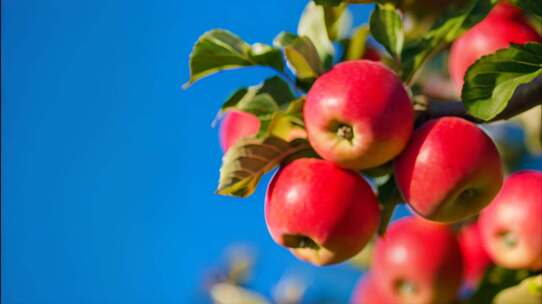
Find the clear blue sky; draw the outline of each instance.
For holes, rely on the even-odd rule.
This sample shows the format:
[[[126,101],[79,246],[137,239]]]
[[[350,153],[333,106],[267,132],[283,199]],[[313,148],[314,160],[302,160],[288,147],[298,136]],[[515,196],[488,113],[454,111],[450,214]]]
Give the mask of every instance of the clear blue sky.
[[[230,29],[251,43],[260,41],[269,43],[280,30],[295,31],[298,16],[307,2],[302,0],[247,1],[182,0],[142,1],[4,0],[2,7],[2,301],[8,303],[198,303],[198,289],[205,269],[218,264],[223,251],[231,243],[246,243],[254,245],[259,255],[253,286],[268,295],[273,284],[287,272],[297,272],[312,278],[314,289],[346,297],[358,274],[347,266],[319,269],[300,263],[272,242],[265,228],[262,205],[265,184],[248,200],[238,200],[214,195],[221,155],[215,130],[210,127],[218,107],[235,88],[256,83],[272,73],[263,69],[251,69],[226,73],[203,80],[187,91],[181,91],[181,84],[188,79],[187,59],[192,45],[204,31],[217,27]],[[358,21],[367,17],[368,6],[357,8]]]

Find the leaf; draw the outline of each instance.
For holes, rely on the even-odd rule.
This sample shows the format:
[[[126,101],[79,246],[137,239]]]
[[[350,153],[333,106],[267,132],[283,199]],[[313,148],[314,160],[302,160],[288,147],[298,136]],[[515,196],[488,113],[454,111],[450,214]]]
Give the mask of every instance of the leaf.
[[[299,79],[312,79],[317,77],[323,70],[321,61],[316,49],[309,38],[304,36],[297,36],[291,33],[281,32],[275,39],[274,44],[284,48],[285,54],[288,62]]]
[[[241,139],[231,148],[225,154],[222,161],[222,166],[220,170],[220,178],[217,193],[223,195],[242,197],[248,196],[254,192],[257,185],[263,174],[271,170],[290,155],[294,154],[306,149],[310,149],[310,146],[306,140],[299,139],[289,142],[279,138],[271,136],[264,139],[248,138]]]
[[[300,36],[304,36],[308,37],[316,49],[321,60],[326,64],[331,64],[332,58],[334,56],[335,52],[334,46],[328,36],[325,22],[324,9],[322,5],[316,5],[312,1],[307,4],[298,23],[297,34]]]
[[[526,270],[513,270],[502,268],[498,266],[490,266],[485,273],[475,292],[464,304],[470,304],[491,303],[492,301],[499,292],[505,289],[515,286],[523,280],[533,274]]]
[[[269,302],[261,295],[239,286],[229,283],[218,283],[211,286],[210,293],[211,297],[215,303],[220,304],[268,304]]]
[[[542,297],[542,274],[536,276],[528,278],[522,281],[519,285],[509,288],[505,289],[497,294],[493,302],[495,304],[537,304],[541,303]]]
[[[454,40],[466,30],[473,26],[484,18],[491,9],[497,0],[471,0],[470,3],[460,10],[454,11],[452,13],[442,17],[423,38],[413,41],[407,41],[402,53],[403,73],[402,77],[404,81],[409,82],[420,68],[431,55],[438,50]]]
[[[342,0],[315,0],[313,1],[317,4],[323,5],[336,6],[340,4],[341,4]]]
[[[384,4],[386,5],[377,4],[370,18],[370,28],[372,36],[385,47],[394,58],[400,58],[403,46],[404,39],[403,24],[400,14],[392,4]]]
[[[347,47],[345,56],[345,60],[354,60],[363,58],[366,48],[366,42],[369,35],[369,27],[365,25],[359,27],[355,29],[350,41]]]
[[[351,259],[349,261],[350,264],[361,270],[365,271],[369,269],[372,263],[374,251],[375,249],[375,239],[373,239],[357,254]]]
[[[524,45],[513,44],[509,47],[498,51],[492,54],[482,57],[469,68],[465,77],[465,82],[462,92],[462,99],[469,114],[486,121],[495,117],[505,109],[518,86],[525,84],[530,82],[542,74],[542,44],[538,43],[529,43]]]
[[[350,29],[352,21],[352,16],[348,10],[348,6],[346,3],[342,3],[337,6],[328,6],[330,5],[323,6],[324,16],[324,20],[328,37],[332,41],[338,40],[346,35]]]
[[[264,81],[262,84],[237,90],[234,94],[229,97],[222,107],[220,111],[226,111],[230,108],[235,108],[242,111],[252,113],[259,117],[271,114],[276,111],[281,107],[287,104],[295,98],[288,84],[279,77],[273,77]]]
[[[283,69],[283,62],[280,50],[275,49],[269,45],[261,44],[250,45],[232,33],[228,31],[220,29],[216,29],[205,33],[200,37],[194,46],[190,55],[189,61],[190,69],[190,79],[183,87],[187,87],[191,84],[200,79],[211,74],[224,70],[248,66],[260,65],[270,67],[282,71]]]
[[[250,52],[250,56],[255,64],[259,65],[272,67],[276,70],[281,71],[284,69],[284,62],[281,51],[268,45],[260,43],[253,44]]]
[[[516,0],[515,3],[519,6],[525,11],[532,14],[539,16],[537,17],[542,17],[542,5],[540,5],[540,0]]]
[[[274,113],[268,121],[263,121],[264,128],[261,129],[260,137],[272,135],[273,136],[278,137],[289,142],[293,137],[300,138],[306,138],[306,133],[304,127],[304,123],[302,115],[302,111],[305,99],[301,97],[300,99],[292,101],[285,110]]]
[[[402,200],[401,194],[400,194],[394,178],[391,174],[387,176],[387,180],[385,176],[379,178],[379,184],[377,188],[378,200],[380,204],[381,210],[381,219],[380,224],[378,229],[378,233],[380,236],[384,235],[391,220],[394,211],[396,207]]]

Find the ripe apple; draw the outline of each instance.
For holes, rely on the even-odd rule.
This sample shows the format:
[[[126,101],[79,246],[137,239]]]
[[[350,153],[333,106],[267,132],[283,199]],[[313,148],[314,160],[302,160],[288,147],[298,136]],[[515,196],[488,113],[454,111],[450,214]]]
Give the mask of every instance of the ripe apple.
[[[341,168],[335,164],[325,160],[309,158],[302,158],[293,161],[279,170],[272,179],[268,187],[265,202],[265,217],[268,229],[273,239],[279,244],[288,248],[296,257],[317,265],[327,265],[341,262],[354,256],[367,244],[377,229],[380,218],[380,210],[375,195],[366,181],[359,175],[352,171]]]
[[[463,259],[463,280],[468,288],[475,288],[483,276],[487,268],[491,265],[492,261],[483,245],[478,221],[463,227],[458,234],[458,239],[460,246]]]
[[[304,108],[304,117],[309,141],[318,154],[325,159],[336,163],[343,167],[355,170],[365,169],[381,165],[392,159],[401,152],[409,140],[413,126],[413,109],[408,95],[401,81],[394,73],[379,62],[367,60],[353,60],[336,65],[333,69],[317,79],[308,93]]]
[[[392,223],[383,237],[377,240],[372,271],[375,282],[384,293],[391,298],[394,304],[410,304],[414,303],[421,304],[444,304],[449,303],[455,299],[461,284],[462,272],[462,259],[458,241],[449,227],[443,224],[433,223],[417,217],[407,217]]]
[[[220,125],[219,137],[221,146],[224,152],[228,150],[233,145],[241,138],[256,135],[260,127],[260,121],[255,115],[237,110],[228,110],[224,116]]]
[[[356,288],[355,288],[350,301],[350,304],[395,304],[381,291],[379,287],[374,280],[371,273],[367,273],[357,284]]]
[[[512,43],[523,44],[532,41],[541,41],[541,38],[534,29],[521,18],[515,18],[514,12],[510,5],[504,4],[501,6],[496,6],[496,13],[491,12],[485,19],[467,31],[458,39],[452,45],[449,57],[449,70],[452,81],[455,86],[456,92],[460,95],[463,84],[463,78],[469,67],[477,60],[484,55],[490,54],[500,49],[508,47]]]
[[[508,177],[498,195],[486,209],[482,211],[479,220],[483,242],[485,247],[495,263],[504,267],[514,269],[527,269],[538,270],[542,269],[542,172],[527,170],[515,173]]]
[[[501,1],[496,5],[495,5],[488,15],[488,17],[492,17],[512,19],[519,19],[523,18],[523,11],[518,7],[506,1]]]
[[[490,137],[474,124],[461,118],[455,117],[444,117],[427,122],[414,132],[413,138],[406,149],[395,161],[394,169],[397,185],[405,200],[418,214],[428,219],[441,222],[455,222],[474,215],[490,203],[497,193],[502,183],[502,169],[500,157],[496,147]]]

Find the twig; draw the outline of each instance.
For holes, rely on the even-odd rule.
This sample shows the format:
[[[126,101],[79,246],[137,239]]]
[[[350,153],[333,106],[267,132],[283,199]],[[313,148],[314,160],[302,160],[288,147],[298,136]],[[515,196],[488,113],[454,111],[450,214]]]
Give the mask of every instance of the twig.
[[[542,76],[539,76],[529,83],[522,85],[516,90],[508,104],[508,106],[498,115],[492,119],[485,122],[489,122],[508,119],[512,117],[528,110],[534,107],[542,104]],[[474,122],[481,123],[485,121],[481,120],[468,114],[463,104],[459,101],[450,101],[431,99],[426,103],[426,108],[418,112],[418,122],[445,116],[458,116]]]

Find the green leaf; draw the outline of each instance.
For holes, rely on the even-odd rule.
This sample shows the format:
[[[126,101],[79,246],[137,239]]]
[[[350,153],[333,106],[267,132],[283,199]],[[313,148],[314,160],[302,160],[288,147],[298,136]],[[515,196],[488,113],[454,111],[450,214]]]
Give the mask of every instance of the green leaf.
[[[384,235],[391,220],[394,211],[396,207],[402,200],[401,194],[400,194],[398,189],[394,178],[392,174],[385,176],[379,177],[377,181],[379,184],[377,190],[378,198],[381,208],[381,219],[378,231],[378,233],[380,236]]]
[[[465,82],[462,92],[462,99],[469,114],[486,121],[495,117],[505,109],[518,86],[525,84],[530,82],[542,74],[542,44],[538,43],[530,43],[523,45],[513,44],[508,48],[500,50],[490,55],[484,56],[471,66],[467,72],[465,78]]]
[[[210,289],[210,295],[213,300],[213,303],[228,304],[269,304],[270,302],[261,295],[257,293],[231,283],[218,283],[213,285]]]
[[[540,304],[542,299],[542,274],[536,276],[528,278],[522,281],[519,285],[509,288],[505,289],[497,294],[493,302],[495,304]]]
[[[262,84],[240,89],[230,96],[221,108],[221,111],[225,111],[231,108],[235,108],[242,111],[252,113],[259,117],[271,114],[276,111],[278,111],[280,107],[287,104],[295,98],[287,83],[279,77],[273,77],[264,81]]]
[[[327,33],[326,23],[325,22],[324,7],[320,5],[316,5],[312,2],[309,2],[303,12],[298,24],[297,33],[300,36],[304,36],[308,37],[316,49],[321,60],[326,64],[331,64],[335,51],[334,47]]]
[[[190,55],[189,61],[190,69],[190,79],[184,86],[185,88],[196,81],[206,76],[220,71],[242,67],[259,65],[266,66],[282,71],[283,69],[283,61],[280,50],[264,44],[255,44],[251,46],[232,33],[228,31],[220,29],[216,29],[205,33],[200,37],[194,46]]]
[[[542,5],[540,4],[540,0],[515,0],[517,1],[512,1],[514,2],[524,10],[534,15],[537,15],[538,17],[542,17]]]
[[[354,60],[363,58],[366,48],[366,42],[369,35],[369,27],[365,25],[361,26],[354,30],[354,32],[348,44],[346,49],[345,60]]]
[[[260,43],[256,43],[252,45],[250,52],[250,56],[254,63],[258,65],[267,66],[274,68],[275,70],[282,71],[284,68],[284,61],[280,50],[268,45]]]
[[[483,19],[491,9],[497,0],[472,0],[463,9],[455,11],[442,17],[423,38],[413,41],[406,41],[402,54],[403,72],[402,79],[409,83],[416,73],[430,56],[437,51],[457,38],[465,31]]]
[[[324,14],[324,19],[326,27],[328,38],[332,41],[338,40],[346,35],[350,29],[352,21],[351,13],[348,10],[348,6],[345,2],[337,6],[323,6]]]
[[[492,301],[499,292],[505,289],[512,287],[516,285],[526,278],[533,274],[526,270],[513,270],[507,269],[497,266],[491,266],[486,271],[475,293],[463,304],[469,304],[492,303]]]
[[[275,113],[268,118],[262,120],[262,127],[258,135],[260,138],[271,135],[287,141],[290,141],[294,132],[298,133],[304,133],[304,123],[302,115],[302,111],[305,99],[303,97],[293,101],[284,109]]]
[[[263,139],[249,138],[245,138],[240,140],[232,147],[225,154],[222,161],[222,166],[220,170],[220,177],[217,194],[241,197],[249,196],[254,192],[259,181],[263,175],[271,170],[289,156],[304,150],[310,149],[310,146],[306,140],[299,139],[289,142],[279,138],[271,136]]]
[[[336,6],[340,4],[341,4],[342,0],[314,0],[314,1],[316,4],[332,6]]]
[[[403,24],[400,14],[392,4],[384,4],[386,5],[377,4],[370,18],[370,28],[372,36],[385,47],[394,58],[400,58],[403,46],[404,39]]]
[[[288,62],[298,78],[303,80],[316,78],[323,70],[322,63],[315,47],[309,38],[304,36],[297,36],[291,33],[281,32],[277,37],[273,43],[277,46],[283,47]]]

